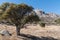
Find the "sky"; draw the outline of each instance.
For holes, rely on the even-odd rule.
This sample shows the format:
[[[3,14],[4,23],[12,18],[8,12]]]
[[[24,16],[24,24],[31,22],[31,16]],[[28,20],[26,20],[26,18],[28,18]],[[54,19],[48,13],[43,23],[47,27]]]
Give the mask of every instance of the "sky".
[[[36,9],[39,9],[46,12],[50,12],[58,14],[60,14],[60,0],[0,0],[0,4],[1,4],[5,2],[16,3],[17,4],[24,3],[33,7]]]

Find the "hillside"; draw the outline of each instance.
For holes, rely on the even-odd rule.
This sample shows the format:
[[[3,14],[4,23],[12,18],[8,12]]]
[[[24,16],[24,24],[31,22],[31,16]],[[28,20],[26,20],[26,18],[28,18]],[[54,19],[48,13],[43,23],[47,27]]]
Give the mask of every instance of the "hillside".
[[[36,13],[42,21],[50,23],[54,23],[55,20],[59,18],[60,18],[60,15],[53,13],[45,13],[44,11],[37,9],[36,10],[35,8],[34,13]]]
[[[4,27],[7,26],[7,30],[13,35],[11,36],[1,36],[0,34],[0,40],[58,40],[59,39],[60,40],[60,33],[59,29],[60,31],[60,26],[53,25],[47,26],[45,28],[38,26],[40,25],[36,25],[30,24],[26,25],[25,24],[26,28],[21,29],[21,36],[17,37],[16,34],[16,28],[15,27],[10,25],[10,26],[3,24],[5,25],[1,24],[0,25],[0,31],[6,28]]]

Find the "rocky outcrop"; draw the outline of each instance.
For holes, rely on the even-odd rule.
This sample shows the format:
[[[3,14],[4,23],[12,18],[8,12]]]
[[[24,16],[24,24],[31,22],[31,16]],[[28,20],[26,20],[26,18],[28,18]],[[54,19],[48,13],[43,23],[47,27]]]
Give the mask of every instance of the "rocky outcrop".
[[[33,11],[37,14],[35,15],[38,15],[40,19],[44,22],[54,23],[54,19],[55,20],[57,19],[60,18],[60,16],[54,13],[45,13],[44,11],[37,9]]]

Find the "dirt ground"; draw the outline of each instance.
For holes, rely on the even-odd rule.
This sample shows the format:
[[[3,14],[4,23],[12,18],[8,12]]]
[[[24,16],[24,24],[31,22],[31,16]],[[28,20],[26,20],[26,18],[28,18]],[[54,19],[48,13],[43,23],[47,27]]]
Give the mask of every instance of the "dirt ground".
[[[13,35],[11,36],[1,36],[0,34],[0,40],[60,40],[60,26],[53,25],[47,26],[45,28],[38,25],[32,25],[34,24],[28,25],[26,25],[26,28],[22,28],[21,30],[21,34],[23,35],[18,37],[16,35],[16,30],[15,26],[8,25],[2,24],[0,24],[0,31],[4,29],[6,29]],[[24,37],[21,37],[23,36],[24,34]],[[5,27],[6,26],[8,27]]]

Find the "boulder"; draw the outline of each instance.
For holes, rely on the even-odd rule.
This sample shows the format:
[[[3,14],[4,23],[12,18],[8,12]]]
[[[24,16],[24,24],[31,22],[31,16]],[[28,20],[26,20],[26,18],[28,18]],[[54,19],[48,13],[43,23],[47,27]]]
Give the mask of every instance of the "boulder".
[[[0,35],[5,36],[11,36],[11,35],[8,30],[1,30],[0,33]]]

